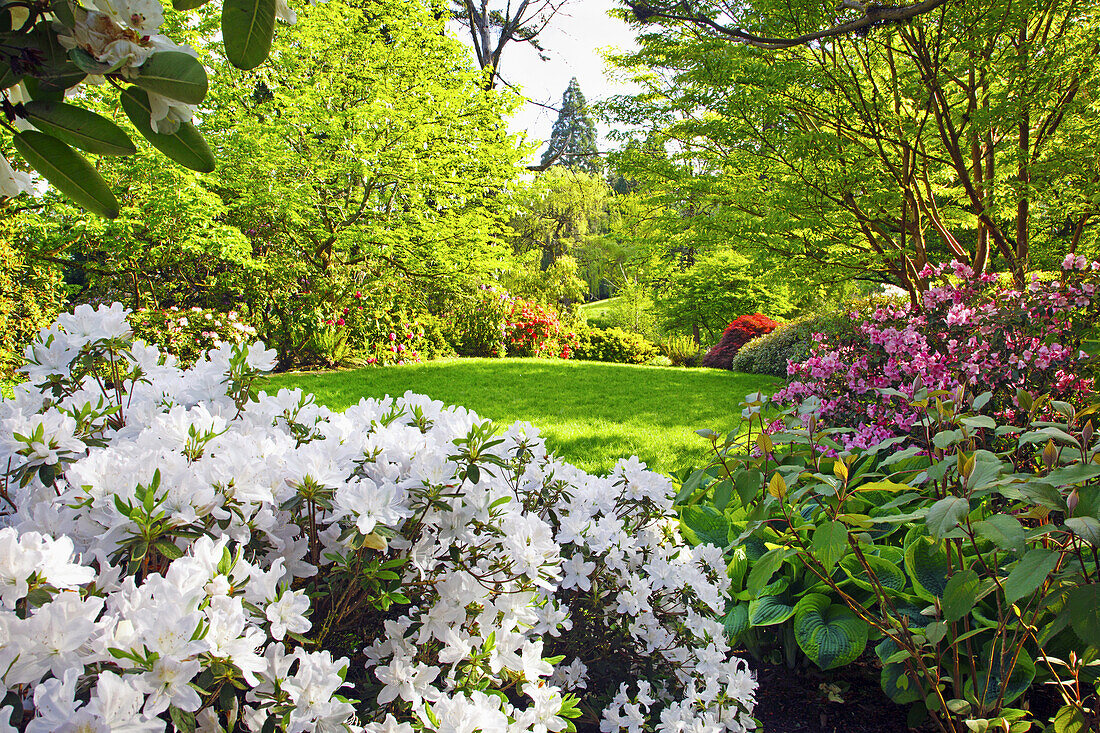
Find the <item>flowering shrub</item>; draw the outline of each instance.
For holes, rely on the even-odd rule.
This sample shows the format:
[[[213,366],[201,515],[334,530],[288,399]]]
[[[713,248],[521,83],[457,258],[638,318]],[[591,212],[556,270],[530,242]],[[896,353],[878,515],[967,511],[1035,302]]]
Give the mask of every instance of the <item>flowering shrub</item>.
[[[750,728],[755,681],[742,661],[732,656],[719,621],[731,598],[722,550],[681,544],[668,482],[632,458],[621,461],[609,477],[592,477],[551,457],[531,426],[518,424],[501,433],[472,413],[415,395],[362,401],[342,414],[329,411],[298,390],[268,395],[253,389],[259,374],[274,364],[275,354],[258,344],[221,344],[185,372],[155,347],[131,340],[125,311],[118,305],[66,314],[27,351],[27,382],[0,405],[0,464],[7,467],[0,504],[0,707],[0,729],[51,730],[63,726],[118,730],[251,730],[400,732],[454,730],[563,731],[584,711],[603,731],[742,731]]]
[[[742,347],[754,338],[769,333],[779,327],[779,323],[759,313],[740,316],[728,324],[719,342],[706,353],[701,361],[701,366],[713,368],[730,369],[732,359]]]
[[[428,337],[420,320],[392,303],[381,302],[377,296],[355,291],[352,303],[333,312],[326,310],[319,312],[317,325],[310,342],[310,352],[306,360],[332,366],[350,363],[378,366],[419,362],[432,357],[438,348]]]
[[[576,345],[576,334],[563,327],[558,313],[552,308],[521,299],[514,299],[511,303],[511,308],[506,318],[506,327],[509,351],[521,356],[570,358]]]
[[[221,342],[237,344],[249,339],[257,333],[254,328],[242,320],[236,311],[223,312],[195,307],[183,309],[172,307],[167,309],[139,309],[129,314],[128,319],[135,337],[174,355],[182,365],[193,365],[201,356]]]
[[[1083,375],[1086,356],[1079,348],[1084,330],[1094,322],[1096,285],[1081,275],[1067,283],[1045,282],[1034,276],[1026,288],[1018,289],[1001,284],[994,274],[975,274],[969,266],[956,262],[924,269],[921,276],[939,279],[940,284],[923,293],[923,309],[917,312],[908,301],[881,301],[869,312],[850,312],[851,328],[828,337],[818,333],[811,356],[801,363],[789,363],[790,383],[773,397],[778,402],[800,402],[811,396],[820,400],[819,416],[829,425],[854,428],[854,433],[841,435],[843,446],[864,448],[892,437],[907,434],[916,423],[918,410],[910,404],[915,387],[952,390],[960,386],[991,391],[990,411],[999,419],[1012,424],[1023,411],[1017,393],[1026,393],[1025,401],[1040,394],[1079,403],[1092,389],[1092,380]],[[1066,270],[1100,269],[1100,263],[1087,264],[1083,258],[1067,257]]]

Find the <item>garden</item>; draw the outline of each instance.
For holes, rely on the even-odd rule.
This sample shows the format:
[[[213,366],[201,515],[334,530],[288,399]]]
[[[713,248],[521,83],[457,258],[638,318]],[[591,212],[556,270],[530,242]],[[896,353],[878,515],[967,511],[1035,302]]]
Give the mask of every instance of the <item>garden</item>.
[[[634,48],[608,55],[636,90],[589,105],[572,78],[543,155],[507,124],[525,103],[500,54],[539,41],[570,0],[445,5],[421,0],[285,0],[0,2],[0,733],[87,731],[458,733],[895,733],[1083,733],[1100,730],[1100,229],[1097,2],[846,4],[621,2],[611,14],[636,32]]]

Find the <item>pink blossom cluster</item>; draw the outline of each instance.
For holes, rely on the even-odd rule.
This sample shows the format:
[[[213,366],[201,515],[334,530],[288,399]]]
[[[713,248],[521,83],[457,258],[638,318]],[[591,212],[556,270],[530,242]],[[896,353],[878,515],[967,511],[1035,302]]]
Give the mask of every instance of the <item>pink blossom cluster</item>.
[[[1034,275],[1023,289],[1007,286],[993,273],[976,273],[968,264],[957,262],[927,267],[919,274],[937,284],[923,293],[920,310],[901,300],[874,303],[870,307],[850,312],[851,326],[836,334],[816,334],[810,357],[801,363],[788,363],[789,383],[775,395],[776,402],[801,403],[810,396],[821,400],[817,415],[828,425],[852,428],[855,432],[840,436],[846,448],[865,447],[911,431],[919,414],[909,404],[916,381],[928,389],[953,390],[962,385],[973,393],[993,392],[990,409],[997,417],[1010,422],[1018,418],[1017,388],[1075,402],[1093,389],[1093,381],[1081,372],[1086,355],[1079,348],[1083,329],[1091,323],[1096,300],[1096,283],[1085,281],[1086,274],[1100,270],[1100,264],[1071,256],[1062,263],[1068,274],[1064,282],[1042,280]]]

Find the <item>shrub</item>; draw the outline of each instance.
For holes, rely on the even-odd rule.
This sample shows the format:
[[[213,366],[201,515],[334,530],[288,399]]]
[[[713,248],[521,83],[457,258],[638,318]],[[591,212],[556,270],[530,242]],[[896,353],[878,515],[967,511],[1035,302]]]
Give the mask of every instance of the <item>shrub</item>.
[[[65,289],[59,269],[27,262],[23,254],[9,239],[5,224],[0,223],[0,377],[10,376],[15,368],[23,363],[23,351],[40,329],[49,325],[60,311],[65,300]]]
[[[971,389],[988,386],[992,395],[989,413],[1011,424],[1020,410],[1017,394],[1022,390],[1031,398],[1049,392],[1055,399],[1081,402],[1092,387],[1092,380],[1083,376],[1088,358],[1079,350],[1082,335],[1094,322],[1096,283],[1072,278],[1066,284],[1034,278],[1021,290],[999,282],[993,274],[976,275],[966,264],[956,263],[927,268],[922,274],[940,283],[924,293],[922,310],[916,311],[908,301],[879,301],[849,314],[848,327],[829,334],[816,334],[812,356],[790,368],[791,382],[774,396],[779,402],[797,403],[811,396],[821,401],[821,417],[827,424],[855,430],[840,437],[843,444],[865,447],[894,436],[909,434],[918,415],[910,405],[914,389],[922,387],[952,391],[961,386]],[[1071,257],[1068,264],[1075,268],[1078,262]]]
[[[461,300],[458,305],[449,315],[447,339],[460,356],[503,357],[507,354],[507,330],[506,319],[511,307],[511,300],[507,293],[490,287],[482,287],[473,296]]]
[[[590,328],[581,331],[578,335],[578,342],[574,354],[575,358],[584,360],[631,364],[645,364],[659,353],[657,348],[639,335],[617,328],[600,329]]]
[[[690,336],[680,335],[671,335],[659,343],[659,348],[662,354],[669,359],[670,363],[675,366],[695,366],[699,359],[700,353],[700,348]]]
[[[551,307],[520,299],[514,299],[511,303],[505,326],[509,351],[519,356],[571,358],[576,340],[576,334],[563,327],[559,313]]]
[[[431,314],[420,314],[417,319],[423,331],[424,344],[423,351],[424,358],[428,360],[455,356],[455,350],[446,337],[446,327],[443,319]]]
[[[1097,684],[1100,590],[1100,441],[1089,416],[1100,404],[1083,411],[1044,396],[1025,403],[1013,426],[984,414],[994,395],[960,388],[953,392],[916,388],[911,405],[919,425],[910,448],[899,450],[900,437],[837,454],[836,432],[818,419],[822,403],[812,398],[780,415],[779,430],[768,436],[762,417],[765,398],[752,394],[743,406],[750,419],[748,433],[722,441],[711,431],[714,463],[687,476],[677,498],[688,539],[725,548],[735,601],[721,618],[728,634],[756,652],[777,643],[792,664],[799,653],[823,670],[850,664],[871,647],[880,661],[882,690],[898,704],[914,704],[913,722],[929,715],[943,733],[1035,729],[1036,692],[1044,686],[1056,700],[1051,731],[1100,729],[1100,696]]]
[[[850,310],[866,306],[870,301],[852,301],[844,311],[834,311],[811,314],[791,322],[782,324],[772,331],[754,338],[740,348],[731,361],[731,370],[740,372],[771,375],[784,377],[788,375],[788,366],[790,362],[800,363],[809,357],[815,342],[814,333],[826,334],[832,338],[839,338],[840,334],[852,331],[853,325],[848,315]]]
[[[759,313],[749,315],[743,315],[730,322],[725,329],[719,342],[706,353],[701,361],[701,366],[713,368],[731,369],[732,359],[743,346],[757,336],[769,333],[779,326],[777,322]]]
[[[241,319],[236,311],[223,312],[195,307],[184,309],[173,307],[166,309],[139,309],[129,314],[128,320],[135,337],[141,339],[163,351],[173,354],[183,366],[193,365],[201,356],[221,342],[238,344],[255,336],[255,329]]]
[[[1,719],[39,730],[67,725],[133,730],[244,728],[250,730],[449,730],[563,731],[569,718],[583,715],[586,729],[648,719],[671,731],[699,725],[738,732],[750,728],[755,681],[743,661],[732,656],[720,624],[709,619],[731,602],[722,551],[679,544],[668,481],[626,458],[605,478],[589,476],[547,454],[543,442],[530,427],[518,424],[502,433],[472,413],[415,395],[364,401],[337,415],[298,390],[257,394],[254,383],[276,360],[261,344],[220,345],[185,373],[154,347],[131,343],[123,309],[82,307],[58,322],[31,351],[26,384],[0,406],[0,464],[6,467],[0,550]]]

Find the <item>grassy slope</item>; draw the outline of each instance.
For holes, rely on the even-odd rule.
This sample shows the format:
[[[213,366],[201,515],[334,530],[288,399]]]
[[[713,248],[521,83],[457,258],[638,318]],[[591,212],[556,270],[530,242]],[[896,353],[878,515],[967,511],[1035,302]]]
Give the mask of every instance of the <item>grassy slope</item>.
[[[524,359],[462,359],[403,366],[330,373],[277,375],[264,388],[299,387],[315,393],[322,404],[341,410],[363,398],[414,391],[451,404],[460,404],[505,425],[521,419],[533,423],[547,440],[549,449],[588,472],[607,473],[619,457],[635,454],[657,471],[669,472],[700,461],[707,445],[694,431],[705,427],[724,432],[735,427],[739,419],[738,404],[746,394],[757,390],[772,391],[782,380],[716,370],[649,367],[589,362]]]

